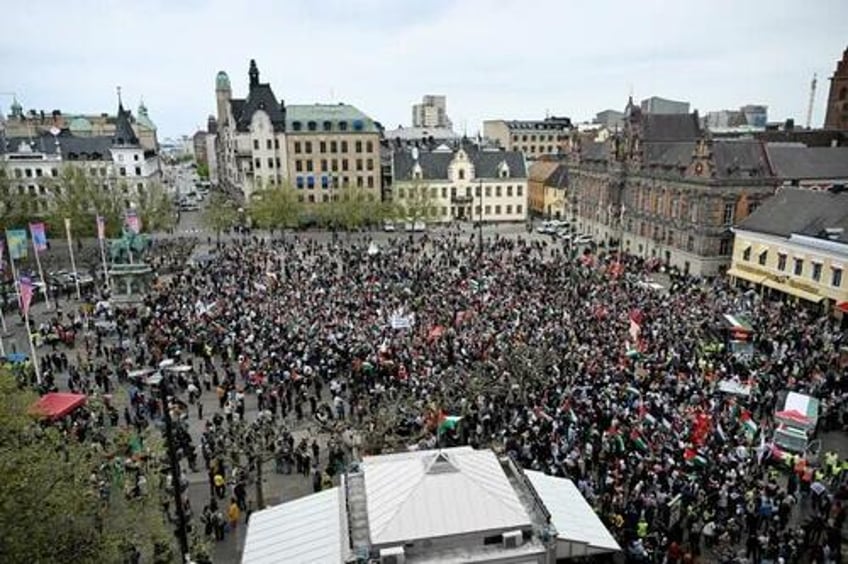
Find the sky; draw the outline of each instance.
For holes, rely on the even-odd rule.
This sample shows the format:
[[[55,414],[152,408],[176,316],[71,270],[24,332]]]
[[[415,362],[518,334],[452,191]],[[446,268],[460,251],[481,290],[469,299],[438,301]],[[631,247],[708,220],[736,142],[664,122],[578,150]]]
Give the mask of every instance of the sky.
[[[114,112],[117,105],[116,87],[121,86],[124,103],[135,111],[142,98],[162,138],[194,133],[215,110],[215,76],[220,69],[229,73],[235,98],[247,94],[249,59],[256,58],[262,82],[270,82],[277,97],[294,104],[338,102],[351,103],[388,128],[411,125],[411,106],[425,94],[446,94],[449,115],[458,133],[476,134],[485,119],[538,119],[550,114],[585,121],[606,108],[623,110],[631,93],[636,101],[654,95],[688,101],[702,113],[754,103],[769,105],[769,119],[805,122],[812,75],[819,74],[812,125],[823,124],[829,79],[848,44],[848,0],[711,0],[704,2],[657,0],[298,0],[117,0],[34,0],[23,7],[3,9],[4,32],[0,36],[0,109],[7,114],[14,94],[26,110],[62,110],[64,114]]]

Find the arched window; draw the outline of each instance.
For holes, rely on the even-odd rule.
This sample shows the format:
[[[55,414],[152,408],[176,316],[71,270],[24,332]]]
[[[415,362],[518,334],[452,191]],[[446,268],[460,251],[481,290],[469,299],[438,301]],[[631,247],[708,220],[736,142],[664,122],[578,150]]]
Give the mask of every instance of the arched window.
[[[459,169],[458,173],[458,177],[460,180],[464,180],[465,176],[465,172],[464,169]]]

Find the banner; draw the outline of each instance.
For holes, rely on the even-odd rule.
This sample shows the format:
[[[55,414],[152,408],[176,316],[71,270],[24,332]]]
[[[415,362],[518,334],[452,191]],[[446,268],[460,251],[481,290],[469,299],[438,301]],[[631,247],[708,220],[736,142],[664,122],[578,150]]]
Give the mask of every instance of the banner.
[[[47,250],[47,238],[44,223],[39,222],[37,223],[30,223],[29,227],[34,246],[37,252],[42,252]]]
[[[4,254],[5,250],[5,242],[4,240],[0,240],[0,273],[3,273],[5,270],[5,262],[4,258],[5,258]]]
[[[98,215],[96,218],[97,230],[97,238],[101,241],[105,239],[105,221],[103,217]]]
[[[391,316],[390,320],[390,324],[393,329],[410,329],[414,322],[414,315],[403,316],[398,313],[396,313]]]
[[[19,260],[27,257],[27,235],[25,229],[14,229],[12,230],[6,230],[6,237],[10,258],[13,260]]]
[[[29,308],[33,297],[34,289],[30,277],[22,276],[19,281],[21,304],[22,311],[24,315],[28,315]]]
[[[125,224],[130,231],[136,234],[141,233],[141,221],[135,209],[130,209],[126,210],[125,220]]]

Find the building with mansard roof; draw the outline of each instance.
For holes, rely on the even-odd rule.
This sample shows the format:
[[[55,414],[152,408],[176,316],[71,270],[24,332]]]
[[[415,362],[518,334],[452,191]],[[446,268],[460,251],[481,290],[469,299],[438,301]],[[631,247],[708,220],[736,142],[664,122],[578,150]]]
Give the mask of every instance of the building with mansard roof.
[[[769,161],[764,142],[756,139],[716,139],[701,129],[697,112],[690,114],[656,114],[644,112],[630,101],[625,109],[624,128],[603,142],[575,142],[570,155],[570,190],[569,213],[580,231],[591,235],[596,243],[622,247],[625,252],[657,260],[691,274],[710,276],[720,274],[729,266],[733,244],[732,226],[752,212],[773,193],[778,183]]]
[[[235,194],[248,198],[263,187],[289,184],[297,190],[299,200],[307,204],[331,201],[338,198],[340,190],[348,187],[363,189],[371,198],[380,199],[381,181],[379,125],[371,118],[353,106],[346,104],[287,105],[276,97],[270,84],[261,82],[257,63],[251,59],[248,75],[248,93],[244,99],[234,98],[228,75],[221,70],[216,77],[217,127],[214,140],[216,165],[218,183]]]
[[[50,203],[50,183],[59,178],[64,167],[75,166],[87,173],[92,183],[105,189],[119,191],[127,206],[152,184],[161,182],[162,174],[158,153],[144,146],[137,135],[132,114],[119,102],[118,111],[108,134],[95,133],[102,130],[83,118],[76,118],[66,123],[64,129],[54,126],[48,131],[41,131],[35,127],[30,135],[15,135],[21,131],[15,128],[0,130],[0,160],[4,172],[9,178],[12,191],[25,198],[31,212],[35,215],[47,213]]]

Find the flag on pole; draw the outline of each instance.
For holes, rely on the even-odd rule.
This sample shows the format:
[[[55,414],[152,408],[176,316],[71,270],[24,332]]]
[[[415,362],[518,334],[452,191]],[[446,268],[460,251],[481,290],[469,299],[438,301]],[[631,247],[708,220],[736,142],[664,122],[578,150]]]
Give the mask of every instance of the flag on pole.
[[[141,221],[135,209],[131,208],[126,210],[125,219],[125,224],[130,231],[136,234],[140,233],[141,229]]]
[[[34,292],[34,288],[31,279],[26,276],[22,276],[19,281],[21,303],[22,313],[27,316]]]
[[[5,268],[4,254],[5,250],[5,243],[1,238],[0,240],[0,273],[3,273]]]
[[[97,230],[97,238],[101,241],[105,239],[105,221],[103,217],[98,215],[96,218]]]
[[[9,257],[13,260],[19,260],[27,257],[27,237],[25,229],[6,229],[6,237],[9,253]]]
[[[38,222],[36,223],[30,223],[29,227],[35,249],[39,252],[47,251],[47,240],[45,227],[43,222]]]

